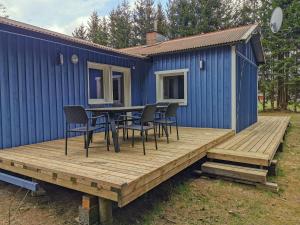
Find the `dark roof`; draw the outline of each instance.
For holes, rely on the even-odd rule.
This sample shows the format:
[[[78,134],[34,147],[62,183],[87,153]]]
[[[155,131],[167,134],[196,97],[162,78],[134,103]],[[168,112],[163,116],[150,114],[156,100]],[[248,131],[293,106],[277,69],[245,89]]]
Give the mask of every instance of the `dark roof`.
[[[35,26],[17,21],[2,17],[0,17],[0,24],[3,24],[22,29],[42,34],[68,41],[78,44],[99,49],[108,51],[124,55],[141,58],[145,58],[145,56],[133,53],[127,53],[123,51],[116,49],[93,43],[89,41],[77,38],[67,35],[52,31]]]
[[[232,44],[243,41],[248,41],[254,34],[259,39],[251,43],[255,43],[254,47],[255,55],[256,53],[257,62],[262,63],[264,62],[264,56],[262,48],[260,41],[260,36],[257,36],[258,30],[258,24],[253,24],[251,25],[243,26],[224,30],[202,34],[181,38],[171,40],[157,43],[152,45],[147,45],[139,46],[128,48],[121,49],[121,51],[132,54],[137,54],[147,56],[152,56],[161,54],[170,53],[189,50],[194,49],[224,45]]]

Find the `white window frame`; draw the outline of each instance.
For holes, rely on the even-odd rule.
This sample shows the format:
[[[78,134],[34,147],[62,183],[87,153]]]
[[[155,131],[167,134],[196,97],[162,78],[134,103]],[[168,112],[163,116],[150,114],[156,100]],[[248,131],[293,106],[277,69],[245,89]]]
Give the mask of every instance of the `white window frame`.
[[[112,74],[110,66],[106,64],[102,64],[91,62],[87,62],[87,66],[88,84],[88,104],[111,104],[113,103],[112,92]],[[104,98],[102,99],[94,99],[90,98],[90,89],[89,84],[90,86],[90,80],[89,69],[95,69],[102,70],[103,72],[103,92]]]
[[[188,80],[187,77],[189,70],[188,68],[184,68],[186,69],[169,70],[161,71],[157,71],[155,72],[156,78],[156,101],[159,103],[172,102],[179,103],[179,105],[187,106],[187,93],[188,83],[187,85]],[[183,75],[184,77],[184,99],[164,99],[164,97],[163,92],[164,94],[163,87],[163,78],[166,77],[171,76],[175,76],[178,75]]]

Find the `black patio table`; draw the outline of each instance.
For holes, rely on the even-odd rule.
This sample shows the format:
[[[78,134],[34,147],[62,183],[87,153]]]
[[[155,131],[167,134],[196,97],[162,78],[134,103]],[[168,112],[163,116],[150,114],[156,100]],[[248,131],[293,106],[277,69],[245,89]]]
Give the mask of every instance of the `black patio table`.
[[[116,118],[116,114],[131,112],[135,112],[142,111],[144,108],[144,106],[130,106],[126,107],[113,107],[93,108],[88,108],[85,110],[94,114],[105,113],[107,113],[109,118],[108,119],[110,123],[111,127],[112,136],[115,152],[120,152],[120,148],[118,140],[118,136],[115,119]],[[168,106],[164,105],[160,105],[156,107],[159,109],[157,110],[162,110],[166,108]],[[91,134],[88,138],[88,142],[89,144],[92,136]],[[93,126],[95,126],[96,122],[96,120],[93,120],[92,123]]]

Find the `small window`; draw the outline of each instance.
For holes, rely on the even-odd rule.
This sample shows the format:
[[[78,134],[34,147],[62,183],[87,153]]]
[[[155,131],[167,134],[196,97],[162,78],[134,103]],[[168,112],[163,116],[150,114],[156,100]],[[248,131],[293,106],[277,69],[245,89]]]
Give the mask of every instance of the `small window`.
[[[157,102],[177,102],[181,104],[182,105],[187,105],[187,75],[188,69],[181,69],[179,70],[165,71],[161,71],[155,72],[156,76],[156,86]]]
[[[111,81],[111,70],[109,66],[107,65],[95,63],[88,62],[88,95],[89,99],[88,100],[89,104],[97,104],[112,103],[112,96],[111,92],[112,88]]]

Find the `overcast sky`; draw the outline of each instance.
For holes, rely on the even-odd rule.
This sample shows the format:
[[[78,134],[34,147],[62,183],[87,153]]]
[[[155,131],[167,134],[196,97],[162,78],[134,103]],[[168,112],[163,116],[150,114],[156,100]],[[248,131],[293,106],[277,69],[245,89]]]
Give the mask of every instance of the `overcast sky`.
[[[88,18],[92,11],[96,10],[100,16],[107,16],[111,9],[115,8],[121,0],[0,0],[0,4],[1,3],[7,8],[7,12],[10,18],[16,20],[38,26],[55,31],[66,34],[71,35],[74,28],[78,26],[82,23],[86,24]],[[130,4],[133,5],[135,0],[129,0]],[[161,2],[166,2],[166,0],[162,0]]]

